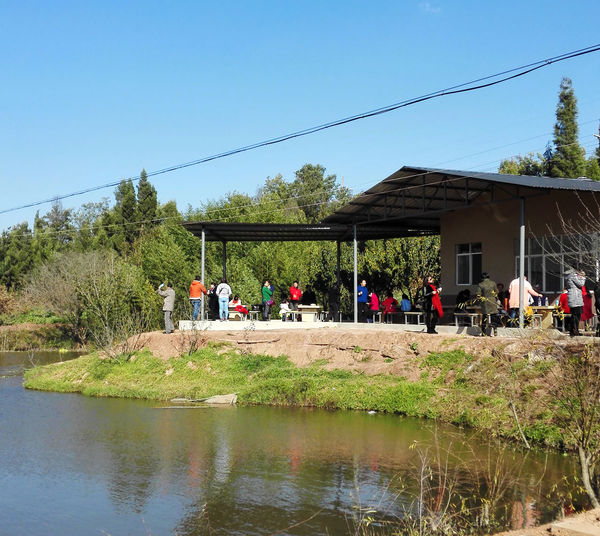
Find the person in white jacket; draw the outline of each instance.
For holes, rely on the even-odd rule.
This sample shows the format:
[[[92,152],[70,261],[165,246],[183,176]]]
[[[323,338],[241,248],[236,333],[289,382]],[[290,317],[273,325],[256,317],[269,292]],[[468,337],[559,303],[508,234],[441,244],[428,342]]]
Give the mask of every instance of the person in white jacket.
[[[218,298],[219,306],[219,317],[220,321],[224,321],[228,320],[229,313],[228,308],[230,297],[232,293],[231,287],[229,285],[226,278],[222,278],[220,283],[217,287],[216,292]]]

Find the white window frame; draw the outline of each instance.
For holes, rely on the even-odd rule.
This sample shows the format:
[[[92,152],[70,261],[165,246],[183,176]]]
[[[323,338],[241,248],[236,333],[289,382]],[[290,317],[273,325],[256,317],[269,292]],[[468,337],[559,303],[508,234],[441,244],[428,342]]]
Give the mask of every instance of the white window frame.
[[[483,250],[481,242],[474,242],[470,243],[455,244],[455,274],[456,286],[460,286],[464,287],[476,284],[473,280],[473,255],[480,255],[482,260]],[[469,283],[463,283],[459,282],[459,257],[468,257],[469,273]],[[469,246],[469,251],[464,253],[459,253],[458,251],[460,246]],[[473,245],[479,245],[479,251],[473,252]],[[483,261],[481,265],[483,268]]]

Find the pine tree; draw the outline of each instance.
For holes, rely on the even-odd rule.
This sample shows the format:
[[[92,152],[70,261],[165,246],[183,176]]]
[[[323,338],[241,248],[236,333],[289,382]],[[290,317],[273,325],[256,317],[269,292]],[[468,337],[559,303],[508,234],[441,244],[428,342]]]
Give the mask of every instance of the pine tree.
[[[137,213],[136,218],[139,223],[140,221],[140,228],[148,228],[153,226],[157,223],[155,221],[157,214],[157,192],[153,185],[149,182],[145,169],[141,170],[137,193]]]
[[[578,142],[577,103],[570,78],[563,78],[560,87],[559,100],[556,111],[556,122],[554,128],[554,151],[549,164],[549,175],[555,177],[576,178],[585,174],[585,151]]]
[[[598,164],[600,164],[600,123],[598,126],[598,147],[596,147],[596,159],[598,160]]]
[[[131,179],[126,181],[122,180],[115,193],[116,203],[115,209],[116,215],[116,223],[121,226],[120,234],[122,234],[127,244],[132,245],[138,235],[138,227],[136,223],[136,196],[134,187]]]

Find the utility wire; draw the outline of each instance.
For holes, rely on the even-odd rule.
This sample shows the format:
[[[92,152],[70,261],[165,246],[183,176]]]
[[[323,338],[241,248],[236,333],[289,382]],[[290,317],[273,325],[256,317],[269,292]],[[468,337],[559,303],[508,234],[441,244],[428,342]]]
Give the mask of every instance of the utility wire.
[[[180,216],[173,216],[127,222],[123,222],[100,225],[95,222],[82,227],[58,230],[47,228],[41,231],[32,230],[19,234],[23,238],[62,236],[74,235],[86,231],[94,233],[101,229],[106,229],[122,227],[141,226],[147,224],[160,223],[171,220],[179,220]],[[294,200],[298,201],[302,198],[325,192],[327,190],[318,190],[307,194],[292,196],[280,199],[255,201],[246,204],[229,207],[217,207],[207,210],[202,213],[204,223],[221,222],[228,222],[237,216],[240,210],[252,207],[257,207],[262,203],[282,203]],[[277,208],[251,212],[243,215],[252,216],[264,214],[270,214],[281,211],[290,211],[310,207],[321,206],[332,202],[331,199],[314,203],[291,206],[281,206]],[[470,169],[463,171],[487,171],[487,166],[512,159],[520,155],[513,155],[508,157],[480,164]],[[435,173],[435,171],[404,176],[403,179],[409,179]],[[408,187],[404,186],[387,192],[388,193],[420,187],[422,185],[415,185]],[[585,145],[580,145],[586,149],[595,146],[596,142],[594,141]],[[557,147],[565,147],[579,142],[571,142]],[[359,195],[379,195],[377,194],[367,194],[361,191]],[[236,212],[229,216],[223,216],[223,213],[230,213]],[[214,217],[209,217],[214,213],[219,213]],[[367,185],[374,186],[369,183],[362,183]],[[530,138],[534,139],[543,135]],[[512,145],[508,144],[501,147]]]
[[[439,97],[474,91],[493,86],[520,77],[552,64],[595,52],[600,51],[600,43],[587,47],[483,77],[420,96],[362,113],[329,122],[266,140],[191,161],[174,165],[147,173],[148,178],[157,176],[237,154],[279,143],[360,120],[391,112],[395,110]],[[30,203],[11,208],[0,210],[0,214],[11,212],[81,195],[119,185],[123,179],[105,184],[80,190],[48,199]],[[141,176],[134,176],[127,179],[134,181],[139,180]],[[499,77],[503,77],[497,80],[492,80]]]
[[[54,236],[74,236],[85,231],[94,234],[101,229],[138,226],[161,223],[171,220],[179,220],[180,216],[163,217],[132,222],[124,222],[101,225],[94,223],[83,227],[58,230],[48,228],[41,231],[33,230],[19,234],[20,238],[48,238]],[[292,200],[297,200],[317,194],[326,190],[321,190],[302,195],[279,199],[257,201],[233,207],[216,207],[203,212],[203,223],[228,222],[237,217],[240,210],[251,207],[259,207],[260,204],[281,203]],[[273,213],[283,211],[292,211],[304,208],[321,206],[333,202],[330,200],[318,202],[258,210],[243,215],[247,217]],[[484,163],[466,171],[486,171],[488,166],[514,158],[520,155],[513,155],[508,157]],[[403,186],[389,190],[385,193],[392,193],[402,190],[408,190],[422,187],[421,183],[410,186]],[[403,180],[425,176],[437,172],[431,171],[404,176]],[[365,196],[374,196],[380,193],[374,193],[370,194],[363,192],[359,194]],[[595,142],[581,146],[587,148],[594,146]],[[207,216],[213,213],[220,213],[218,216],[212,218]],[[236,212],[223,218],[222,213]],[[428,186],[434,186],[442,182],[428,183]],[[564,147],[578,142],[564,144],[558,147]],[[449,181],[462,180],[461,176]]]

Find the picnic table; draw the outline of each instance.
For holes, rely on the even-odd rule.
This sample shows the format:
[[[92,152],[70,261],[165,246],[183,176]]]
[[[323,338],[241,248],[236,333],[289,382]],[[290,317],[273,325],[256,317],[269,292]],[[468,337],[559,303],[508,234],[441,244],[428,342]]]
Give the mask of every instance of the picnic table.
[[[303,321],[313,322],[318,321],[320,312],[323,308],[321,306],[314,304],[308,305],[298,305],[298,311],[302,316]]]

